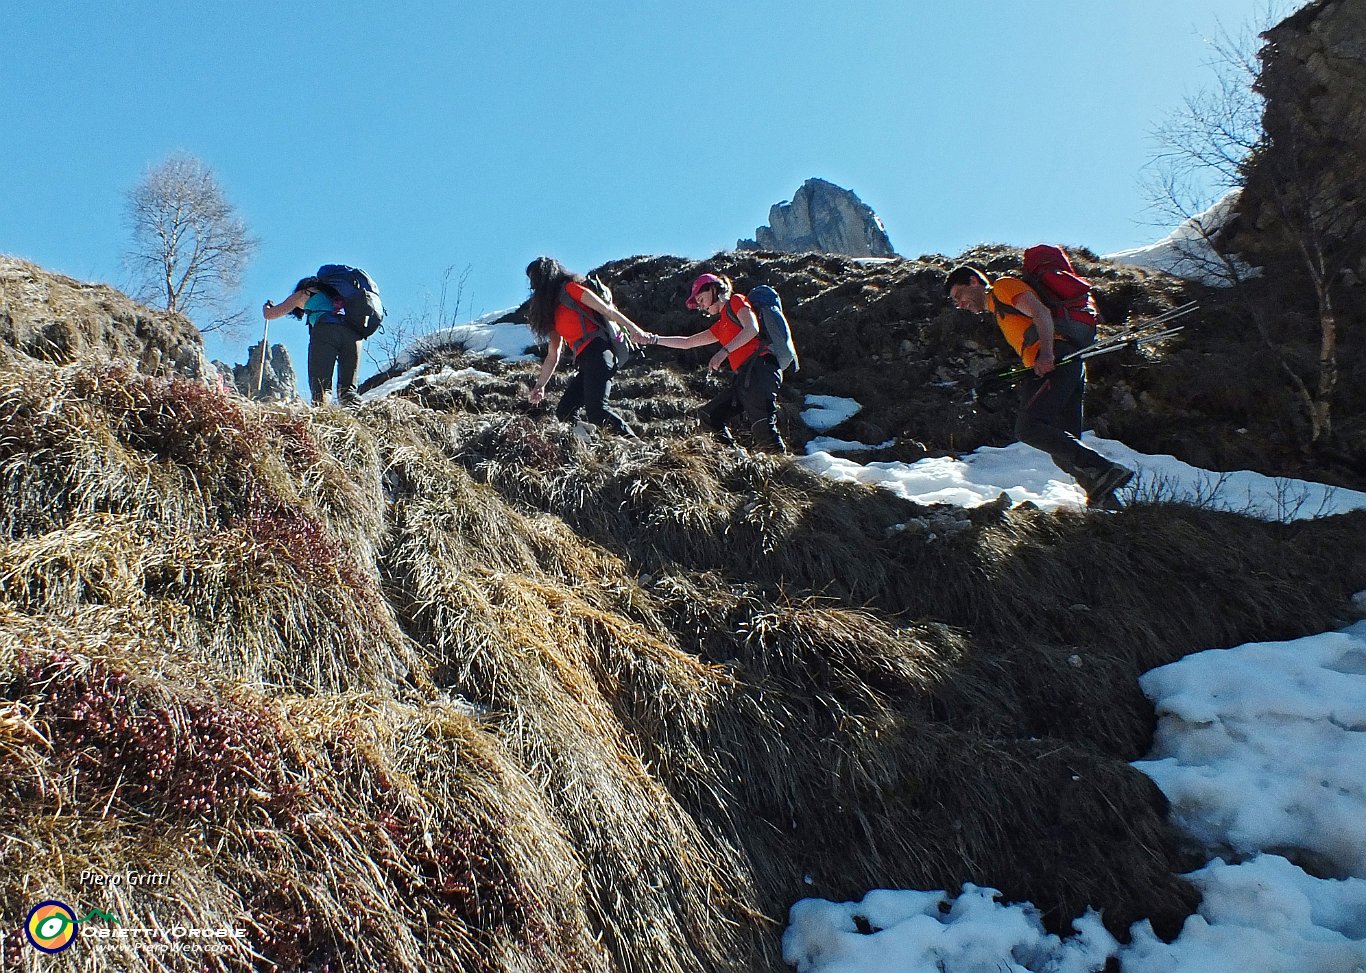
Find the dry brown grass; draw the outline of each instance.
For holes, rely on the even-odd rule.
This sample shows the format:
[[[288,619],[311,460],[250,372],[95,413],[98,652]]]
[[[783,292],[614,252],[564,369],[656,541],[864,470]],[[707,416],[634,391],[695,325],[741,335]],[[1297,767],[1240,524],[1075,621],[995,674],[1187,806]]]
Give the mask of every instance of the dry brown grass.
[[[704,973],[782,968],[777,937],[788,906],[800,896],[860,897],[869,887],[991,885],[1040,905],[1054,929],[1092,905],[1118,930],[1141,917],[1171,932],[1194,905],[1156,788],[1127,765],[1146,745],[1153,715],[1133,683],[1140,671],[1193,649],[1321,627],[1348,592],[1366,586],[1366,517],[1285,527],[1155,504],[1108,517],[981,509],[965,530],[932,541],[894,527],[927,511],[878,492],[819,481],[783,460],[717,448],[704,440],[581,443],[556,424],[390,399],[351,412],[273,410],[111,367],[0,370],[0,913],[12,929],[42,896],[135,916],[244,926],[249,946],[210,960],[205,969]],[[87,955],[94,970],[199,970],[199,957],[125,952]],[[172,885],[89,892],[79,873],[166,870]],[[4,955],[33,970],[35,954],[11,936]]]

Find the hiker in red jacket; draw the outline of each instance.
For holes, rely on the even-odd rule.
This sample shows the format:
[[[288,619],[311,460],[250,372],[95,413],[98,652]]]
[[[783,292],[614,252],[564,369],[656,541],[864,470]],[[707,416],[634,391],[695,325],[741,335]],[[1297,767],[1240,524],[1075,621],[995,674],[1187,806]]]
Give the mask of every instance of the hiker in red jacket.
[[[606,404],[618,364],[607,329],[614,323],[621,326],[634,342],[645,343],[651,338],[615,306],[586,285],[584,276],[572,273],[554,259],[542,255],[531,262],[526,271],[532,290],[527,313],[529,327],[537,337],[548,341],[547,353],[528,399],[534,405],[542,401],[547,384],[556,369],[564,347],[569,346],[578,367],[556,409],[557,418],[571,422],[582,407],[587,422],[628,437],[636,437],[629,424]]]
[[[714,343],[722,345],[709,362],[710,370],[717,371],[727,362],[735,374],[731,387],[703,407],[700,413],[702,424],[724,441],[733,442],[729,423],[743,413],[754,444],[771,451],[785,454],[786,448],[777,428],[777,401],[782,382],[782,369],[772,351],[761,346],[759,322],[754,309],[743,294],[733,293],[733,283],[725,277],[704,272],[693,283],[685,305],[717,320],[707,329],[689,336],[658,336],[652,339],[656,344],[679,349],[701,347]]]
[[[1115,492],[1131,480],[1135,472],[1100,455],[1081,443],[1085,381],[1084,363],[1079,357],[1058,366],[1057,360],[1079,349],[1076,340],[1064,336],[1062,328],[1036,291],[1024,281],[1007,275],[991,283],[976,267],[962,266],[951,271],[943,290],[956,307],[978,313],[991,313],[1012,348],[1030,370],[1021,380],[1021,406],[1015,429],[1017,439],[1049,454],[1055,464],[1079,483],[1086,492],[1088,507],[1115,507]]]

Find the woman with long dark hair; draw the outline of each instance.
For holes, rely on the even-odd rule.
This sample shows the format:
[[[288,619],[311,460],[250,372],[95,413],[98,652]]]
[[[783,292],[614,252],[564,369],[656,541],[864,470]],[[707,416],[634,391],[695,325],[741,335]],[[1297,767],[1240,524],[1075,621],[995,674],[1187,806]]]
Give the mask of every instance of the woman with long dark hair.
[[[618,364],[606,331],[615,322],[637,343],[653,343],[653,339],[611,303],[586,286],[584,277],[570,272],[555,259],[541,255],[525,269],[532,291],[527,314],[529,327],[538,338],[548,341],[548,349],[535,384],[527,396],[532,405],[543,400],[547,383],[555,371],[564,348],[568,345],[578,367],[556,408],[556,416],[563,421],[572,421],[582,407],[587,422],[633,438],[635,433],[623,418],[606,404]]]

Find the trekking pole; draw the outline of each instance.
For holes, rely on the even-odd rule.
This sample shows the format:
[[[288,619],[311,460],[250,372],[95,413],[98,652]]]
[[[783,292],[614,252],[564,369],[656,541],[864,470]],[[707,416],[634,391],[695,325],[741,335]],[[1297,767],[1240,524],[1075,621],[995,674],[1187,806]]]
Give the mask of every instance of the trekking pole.
[[[267,347],[269,319],[265,319],[263,330],[263,337],[261,345],[261,356],[258,365],[258,374],[256,386],[256,396],[260,396],[262,390],[263,384],[264,367]]]
[[[1142,336],[1151,329],[1160,327],[1199,308],[1195,301],[1190,303],[1170,310],[1153,318],[1096,342],[1081,351],[1083,352],[1110,345],[1123,345],[1129,343]]]
[[[1073,355],[1068,356],[1060,361],[1066,361],[1073,358],[1087,359],[1119,350],[1130,345],[1136,346],[1146,342],[1158,340],[1172,336],[1183,330],[1184,326],[1179,325],[1160,332],[1136,337],[1124,342],[1106,344],[1105,346],[1093,346]]]

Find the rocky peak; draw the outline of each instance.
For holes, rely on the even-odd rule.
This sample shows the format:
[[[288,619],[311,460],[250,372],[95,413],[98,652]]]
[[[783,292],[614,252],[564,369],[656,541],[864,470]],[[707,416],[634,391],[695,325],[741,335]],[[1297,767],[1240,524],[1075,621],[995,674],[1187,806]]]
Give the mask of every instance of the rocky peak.
[[[261,401],[298,402],[301,398],[297,389],[298,378],[289,351],[283,343],[270,346],[263,366],[262,359],[263,342],[258,342],[248,347],[248,363],[230,365],[216,360],[212,363],[227,385],[235,391],[245,397]]]
[[[791,201],[778,203],[770,208],[768,226],[758,226],[755,239],[738,241],[737,250],[757,249],[784,252],[824,252],[856,257],[892,257],[896,254],[880,219],[855,193],[824,180],[812,178],[806,181],[798,190]]]

